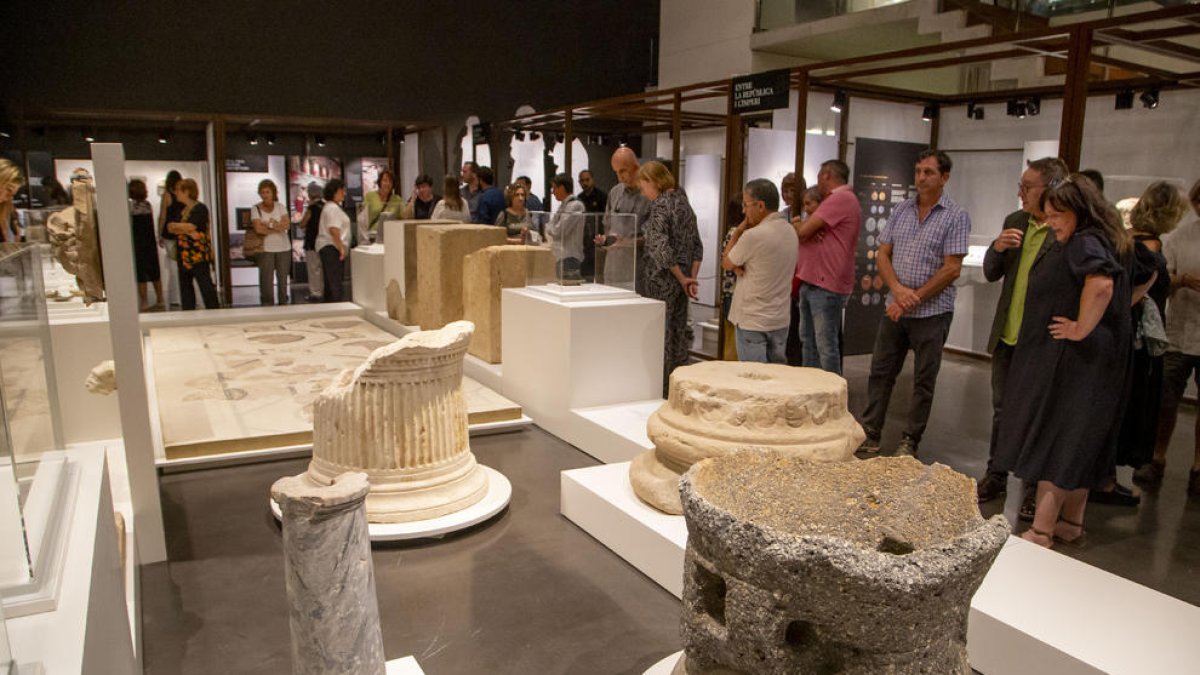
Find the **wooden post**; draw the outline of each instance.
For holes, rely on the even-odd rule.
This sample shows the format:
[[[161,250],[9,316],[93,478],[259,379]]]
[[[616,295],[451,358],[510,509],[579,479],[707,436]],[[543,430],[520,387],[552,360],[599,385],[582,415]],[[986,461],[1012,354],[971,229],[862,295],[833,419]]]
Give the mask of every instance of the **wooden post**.
[[[936,150],[938,147],[940,132],[940,115],[941,111],[939,107],[937,111],[936,116],[931,119],[930,124],[930,139],[929,144],[930,148]]]
[[[216,180],[215,202],[210,210],[210,236],[215,232],[217,249],[220,253],[218,274],[223,304],[228,307],[232,305],[232,288],[229,229],[226,219],[228,198],[225,164],[226,160],[226,128],[224,118],[218,116],[212,120],[213,152],[213,170]]]
[[[838,145],[838,159],[844,162],[847,162],[848,149],[849,118],[852,104],[848,93],[839,120]]]
[[[1088,74],[1093,37],[1092,29],[1075,26],[1070,29],[1070,43],[1068,51],[1067,68],[1060,131],[1059,157],[1065,161],[1071,171],[1079,169],[1088,86]]]
[[[397,158],[393,131],[393,127],[389,125],[386,130],[386,138],[387,166],[392,172],[394,180],[393,190],[399,190],[403,184],[399,169],[399,163]]]
[[[730,202],[741,195],[744,163],[743,123],[740,115],[734,112],[732,85],[727,95],[726,139],[723,189],[721,202],[718,246],[723,245],[728,228],[730,213]],[[727,320],[723,302],[718,302],[718,335],[717,360],[726,360]],[[721,251],[717,251],[716,255],[721,255]]]
[[[794,168],[795,178],[798,182],[803,180],[804,158],[806,146],[808,81],[808,73],[805,69],[798,71],[797,97],[798,107],[796,115],[796,134]],[[796,206],[800,204],[802,195],[796,194],[794,198],[793,212],[798,214],[799,210]]]
[[[443,174],[448,175],[450,171],[450,157],[448,135],[448,128],[444,125],[440,126],[441,131],[443,162]]]
[[[672,166],[677,182],[681,182],[681,171],[680,167],[681,151],[681,134],[682,130],[681,121],[681,92],[676,92],[673,97],[672,124]]]
[[[569,176],[572,172],[572,156],[573,134],[573,110],[569,108],[565,110],[564,121],[564,166],[562,172]]]

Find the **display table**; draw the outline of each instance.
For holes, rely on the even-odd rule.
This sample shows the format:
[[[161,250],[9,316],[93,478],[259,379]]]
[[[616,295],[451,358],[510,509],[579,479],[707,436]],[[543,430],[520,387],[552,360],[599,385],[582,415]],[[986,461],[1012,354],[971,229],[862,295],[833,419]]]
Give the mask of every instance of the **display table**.
[[[989,675],[1093,675],[1097,673],[1179,673],[1195,671],[1195,658],[1190,649],[1190,635],[1200,623],[1200,608],[1011,535],[972,601],[968,637],[969,660],[973,668]],[[681,596],[687,531],[683,516],[668,516],[639,501],[628,482],[628,462],[561,472],[561,513],[672,594]],[[1137,621],[1114,623],[1113,617],[1138,617]]]
[[[580,287],[551,288],[534,287],[503,289],[502,298],[504,360],[502,374],[504,396],[516,401],[539,426],[590,454],[596,452],[596,439],[587,440],[588,427],[596,426],[577,414],[577,410],[661,399],[664,320],[664,303],[644,298],[629,291],[598,285]]]

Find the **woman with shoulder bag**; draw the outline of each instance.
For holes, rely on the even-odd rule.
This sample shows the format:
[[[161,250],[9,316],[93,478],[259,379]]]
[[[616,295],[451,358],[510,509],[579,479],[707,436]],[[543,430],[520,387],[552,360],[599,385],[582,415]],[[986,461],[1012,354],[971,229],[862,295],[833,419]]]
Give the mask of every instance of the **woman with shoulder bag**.
[[[272,299],[272,280],[276,283],[276,296],[280,305],[286,305],[288,301],[288,278],[292,257],[292,249],[288,234],[289,220],[286,206],[279,201],[277,187],[271,179],[264,179],[257,188],[262,201],[251,210],[251,225],[254,233],[261,237],[261,250],[253,253],[253,258],[259,270],[260,304],[267,306],[275,304]],[[244,248],[244,255],[249,259],[252,253]],[[251,237],[247,236],[246,248],[250,247]]]

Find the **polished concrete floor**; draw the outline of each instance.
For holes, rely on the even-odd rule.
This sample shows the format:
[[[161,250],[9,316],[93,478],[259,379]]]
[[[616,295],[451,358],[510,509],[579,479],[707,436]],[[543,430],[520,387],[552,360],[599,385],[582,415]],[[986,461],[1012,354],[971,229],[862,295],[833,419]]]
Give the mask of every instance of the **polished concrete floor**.
[[[678,601],[558,514],[559,471],[596,463],[578,450],[535,428],[518,433],[471,440],[479,460],[509,476],[514,488],[512,506],[494,521],[440,541],[376,548],[373,554],[386,655],[391,658],[414,654],[429,675],[492,673],[577,674],[637,674],[678,647]],[[182,673],[290,673],[289,641],[279,529],[267,510],[268,488],[277,477],[302,472],[306,462],[295,460],[162,476],[161,484],[170,562],[144,568],[142,580],[145,671],[155,675]],[[1187,500],[1185,489],[1195,411],[1189,408],[1180,418],[1162,491],[1135,508],[1092,505],[1087,512],[1088,545],[1079,550],[1062,547],[1062,552],[1190,603],[1200,605],[1200,500]],[[942,462],[973,476],[983,471],[991,413],[988,363],[947,354],[941,373],[931,422],[921,448],[922,460]],[[885,453],[897,443],[912,381],[907,369],[897,385],[883,439]],[[853,411],[865,404],[867,357],[851,357],[846,364]],[[1002,509],[1014,522],[1019,492],[1014,482],[1007,502],[984,505],[985,516]],[[1115,634],[1121,622],[1137,618],[1113,614]]]

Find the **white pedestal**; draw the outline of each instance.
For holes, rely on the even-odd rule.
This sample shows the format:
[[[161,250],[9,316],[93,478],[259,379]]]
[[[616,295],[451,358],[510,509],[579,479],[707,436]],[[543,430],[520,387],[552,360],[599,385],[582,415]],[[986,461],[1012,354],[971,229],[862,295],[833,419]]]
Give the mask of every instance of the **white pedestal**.
[[[1166,673],[1197,672],[1190,641],[1200,620],[1199,608],[1016,537],[1010,537],[972,600],[968,632],[968,650],[971,667],[989,675],[1073,675]],[[683,516],[668,516],[639,501],[628,482],[628,463],[562,471],[561,513],[675,596],[681,596],[684,552],[687,534]],[[1122,622],[1113,617],[1137,617]]]
[[[664,303],[623,292],[614,300],[579,300],[529,288],[502,290],[502,340],[505,347],[502,394],[518,403],[536,423],[554,435],[587,451],[579,436],[579,418],[571,410],[657,399],[661,396],[664,322]]]
[[[384,247],[381,243],[368,246],[360,246],[351,250],[352,297],[355,303],[370,311],[386,311],[386,281],[384,273]]]
[[[633,491],[628,478],[629,462],[562,471],[561,480],[560,512],[566,517],[661,586],[677,597],[681,597],[687,529],[683,517],[665,514],[642,502]]]
[[[607,464],[631,461],[634,457],[654,448],[646,433],[648,417],[664,403],[663,398],[651,400],[573,410],[572,443],[596,459]]]
[[[420,667],[414,657],[409,656],[398,659],[390,660],[386,662],[386,675],[424,675],[424,671]]]

